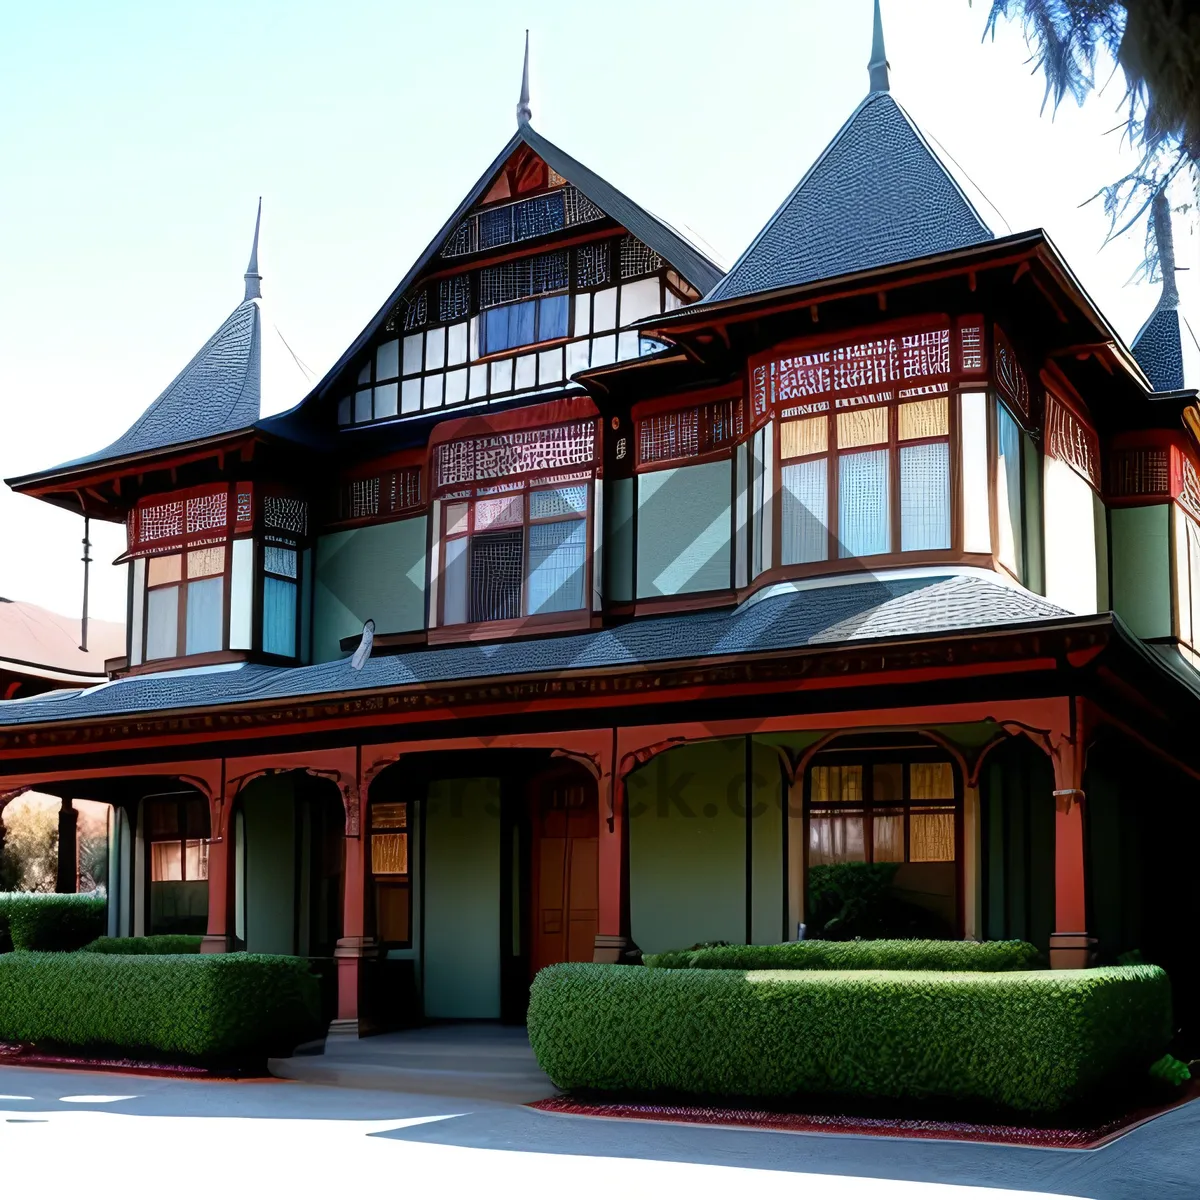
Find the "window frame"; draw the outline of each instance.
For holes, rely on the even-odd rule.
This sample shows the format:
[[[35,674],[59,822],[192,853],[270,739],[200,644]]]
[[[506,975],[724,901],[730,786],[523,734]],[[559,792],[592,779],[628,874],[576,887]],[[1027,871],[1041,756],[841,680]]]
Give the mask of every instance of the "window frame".
[[[955,930],[958,937],[963,937],[965,914],[965,790],[962,768],[953,755],[940,747],[908,744],[893,747],[833,748],[815,753],[805,765],[802,783],[802,813],[800,855],[800,894],[807,900],[809,881],[810,829],[814,806],[812,799],[813,772],[815,767],[848,765],[862,767],[863,797],[862,801],[837,801],[820,803],[817,815],[845,812],[862,813],[864,863],[873,863],[874,811],[904,808],[904,856],[899,865],[910,865],[910,829],[912,810],[923,805],[953,809],[954,827]],[[945,801],[915,802],[911,800],[911,765],[920,763],[949,763],[954,785],[954,799]],[[902,766],[902,800],[875,802],[874,797],[874,765],[898,763]]]
[[[255,622],[259,652],[269,659],[290,662],[298,661],[301,655],[301,637],[304,572],[304,551],[298,542],[288,545],[285,541],[268,537],[255,538],[254,571],[255,575],[253,587]],[[293,654],[283,655],[266,649],[266,578],[272,578],[293,584],[295,591]],[[266,570],[266,553],[269,546],[278,549],[289,550],[296,556],[296,576],[292,578]]]
[[[413,864],[414,807],[411,802],[389,799],[369,802],[367,809],[366,852],[372,922],[379,945],[388,949],[411,949],[413,945],[414,909],[415,894]],[[406,890],[408,897],[408,936],[404,939],[384,939],[380,927],[380,889]],[[402,832],[405,838],[407,871],[403,873],[376,872],[374,858],[375,834],[388,831]],[[376,807],[385,806],[404,808],[404,824],[402,828],[394,826],[375,826]]]
[[[500,631],[510,627],[530,624],[574,627],[590,619],[592,578],[594,569],[593,552],[596,472],[591,468],[584,472],[557,472],[553,475],[531,478],[511,487],[477,487],[456,492],[441,498],[438,528],[434,531],[439,543],[437,629],[467,637],[474,631]],[[582,583],[582,603],[579,608],[530,614],[528,608],[530,546],[530,529],[534,526],[560,523],[573,520],[584,522],[584,571]],[[513,531],[519,527],[522,533],[522,573],[520,595],[521,615],[512,618],[474,619],[471,612],[471,548],[478,533]],[[453,542],[465,542],[467,621],[451,624],[446,621],[447,547]],[[574,518],[560,514],[544,517],[531,517],[529,500],[534,492],[582,486],[585,494],[585,511]],[[480,500],[504,499],[510,497],[520,497],[522,518],[519,526],[512,524],[482,531],[475,529],[475,507]],[[467,505],[466,528],[461,532],[450,534],[450,508],[460,504]]]
[[[152,929],[153,902],[151,889],[155,883],[185,882],[200,883],[209,879],[209,853],[212,841],[211,811],[203,796],[198,793],[179,792],[146,796],[141,799],[142,815],[140,823],[142,840],[146,850],[144,857],[144,925],[148,932]],[[181,860],[181,880],[153,880],[153,846],[159,844],[179,844]],[[179,833],[177,837],[153,838],[150,831],[150,805],[163,805],[172,802],[176,808],[176,828]],[[199,841],[205,848],[205,873],[203,878],[189,879],[187,873],[187,845],[188,841]],[[202,838],[188,837],[187,813],[189,805],[196,805],[202,808],[207,832]]]
[[[962,453],[959,408],[959,394],[979,388],[947,386],[942,390],[919,396],[894,398],[879,404],[840,408],[831,400],[824,411],[786,415],[789,410],[781,407],[767,426],[773,433],[772,489],[776,518],[772,523],[772,568],[751,576],[750,586],[757,586],[762,577],[772,572],[821,574],[837,568],[836,564],[907,562],[917,555],[933,556],[934,560],[963,557],[960,485]],[[840,530],[840,464],[843,457],[886,450],[888,474],[888,551],[863,556],[841,553]],[[909,446],[947,445],[948,526],[950,546],[940,548],[903,550],[901,450]],[[792,564],[783,562],[783,468],[824,459],[828,465],[825,474],[827,542],[825,558]],[[947,410],[946,434],[902,440],[899,435],[899,409],[904,405],[945,397]],[[881,442],[841,448],[838,442],[838,417],[844,414],[875,411],[886,410],[887,437]],[[826,421],[826,448],[823,452],[783,457],[783,425],[814,418]],[[762,507],[756,511],[751,495],[748,510],[752,515],[752,534],[759,536]],[[762,425],[748,436],[753,439]]]
[[[180,659],[202,659],[209,655],[225,653],[229,649],[232,560],[233,538],[205,545],[186,545],[176,550],[145,556],[146,565],[143,592],[141,643],[141,660],[143,664],[164,664]],[[189,553],[220,547],[223,551],[223,566],[221,572],[194,577],[196,581],[217,578],[222,579],[222,624],[221,645],[215,649],[188,654],[186,636],[187,626],[188,586],[192,579],[187,572]],[[147,653],[150,627],[149,611],[151,593],[172,587],[178,589],[175,651],[173,655],[149,657]],[[180,558],[180,574],[178,579],[164,583],[154,584],[150,582],[152,562],[165,560],[172,557]]]

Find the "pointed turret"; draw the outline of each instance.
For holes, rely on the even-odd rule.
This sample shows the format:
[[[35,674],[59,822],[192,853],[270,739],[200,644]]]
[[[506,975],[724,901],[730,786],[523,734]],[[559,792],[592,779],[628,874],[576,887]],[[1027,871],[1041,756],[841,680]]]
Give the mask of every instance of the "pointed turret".
[[[245,284],[244,300],[249,300],[261,297],[261,277],[258,266],[258,251],[262,204],[262,199],[260,195],[259,199],[251,251],[247,270],[244,276]]]
[[[868,65],[869,73],[869,92],[890,92],[889,75],[889,65],[885,51],[880,6],[880,0],[874,0],[874,16],[871,58]]]
[[[1156,391],[1161,392],[1180,390],[1197,384],[1198,380],[1186,378],[1190,372],[1185,369],[1185,357],[1193,357],[1194,340],[1180,309],[1180,298],[1177,281],[1171,211],[1169,200],[1164,187],[1154,197],[1151,210],[1151,223],[1157,247],[1159,269],[1162,280],[1162,291],[1156,306],[1132,342],[1131,349]]]
[[[525,45],[521,89],[516,111],[518,126],[528,125],[531,121],[531,115],[529,80],[529,32],[527,28],[525,38]]]

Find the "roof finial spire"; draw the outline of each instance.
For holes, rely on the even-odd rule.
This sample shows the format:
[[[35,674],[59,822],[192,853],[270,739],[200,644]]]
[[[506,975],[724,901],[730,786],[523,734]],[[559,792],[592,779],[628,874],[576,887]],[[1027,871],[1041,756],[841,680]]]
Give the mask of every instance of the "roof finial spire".
[[[1180,299],[1176,279],[1176,267],[1173,240],[1171,210],[1164,186],[1155,195],[1152,207],[1153,228],[1158,252],[1159,268],[1162,278],[1162,292],[1158,308],[1179,308]]]
[[[261,277],[258,267],[258,249],[262,200],[260,195],[259,200],[252,246],[248,267],[244,277],[245,281],[245,291],[244,300],[248,300],[261,297]]]
[[[871,92],[890,91],[889,80],[889,66],[885,51],[880,6],[880,0],[874,0],[874,20],[871,58],[869,62],[869,79]]]
[[[527,28],[525,35],[525,46],[522,79],[520,95],[516,110],[517,121],[519,126],[531,123],[531,114],[529,84],[529,32]]]

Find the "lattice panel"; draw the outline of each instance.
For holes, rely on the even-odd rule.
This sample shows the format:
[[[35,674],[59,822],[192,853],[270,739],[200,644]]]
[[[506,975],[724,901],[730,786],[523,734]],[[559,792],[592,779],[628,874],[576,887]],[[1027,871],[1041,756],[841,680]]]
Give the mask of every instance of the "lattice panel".
[[[481,212],[476,219],[478,227],[478,245],[481,250],[512,242],[512,212],[509,206]]]
[[[653,273],[661,268],[663,264],[661,256],[631,234],[626,234],[620,241],[620,274],[622,279],[629,279]]]
[[[586,485],[575,485],[555,489],[534,491],[530,493],[530,517],[534,520],[553,517],[578,515],[586,513],[588,489]]]
[[[439,320],[444,321],[454,321],[469,314],[470,307],[470,284],[468,274],[462,274],[439,282]]]
[[[428,294],[423,289],[414,296],[403,297],[394,307],[385,324],[385,332],[395,332],[399,329],[409,331],[423,327],[428,321]]]
[[[1182,480],[1181,491],[1179,499],[1185,506],[1189,508],[1193,515],[1200,519],[1200,480],[1194,467],[1190,461],[1185,458],[1182,463]]]
[[[984,326],[982,319],[973,319],[960,325],[959,330],[960,352],[961,357],[960,368],[963,373],[978,374],[984,370],[985,362]]]
[[[743,427],[741,403],[735,400],[723,401],[648,417],[638,421],[639,461],[644,464],[697,457],[732,444],[742,433]]]
[[[538,472],[591,464],[595,458],[595,429],[593,421],[582,421],[544,429],[515,431],[467,439],[438,446],[436,486],[440,489]]]
[[[303,536],[307,530],[307,505],[304,501],[288,497],[268,495],[264,500],[264,524],[266,528],[292,534],[296,536]]]
[[[442,256],[447,258],[463,256],[475,252],[478,248],[476,224],[473,219],[467,219],[458,225],[448,238],[442,250]]]
[[[470,550],[471,586],[471,621],[512,620],[521,616],[521,599],[523,576],[523,530],[477,535],[471,539]]]
[[[268,573],[290,579],[296,579],[298,575],[297,563],[298,558],[296,549],[272,545],[265,545],[263,549],[263,569]]]
[[[929,332],[902,336],[901,341],[901,370],[904,380],[935,376],[948,376],[950,371],[950,356],[949,329],[942,329]]]
[[[226,528],[228,521],[228,491],[222,490],[211,494],[191,497],[186,502],[186,531],[189,535],[210,530]]]
[[[239,527],[253,525],[253,493],[249,490],[239,490],[236,495],[236,522]]]
[[[560,191],[550,195],[545,195],[524,201],[513,206],[513,240],[518,241],[526,240],[561,230],[564,224],[564,196]]]
[[[1110,491],[1115,496],[1165,496],[1170,492],[1169,451],[1165,448],[1152,447],[1118,451],[1113,453],[1110,459]]]
[[[350,515],[352,519],[377,515],[379,511],[380,489],[380,481],[378,477],[352,481],[350,485]]]
[[[474,508],[475,531],[481,531],[522,525],[524,517],[524,493],[476,500]]]
[[[565,222],[568,227],[598,221],[604,219],[606,215],[603,210],[576,188],[572,187],[567,187],[564,192],[565,210]]]
[[[421,487],[421,473],[419,467],[409,467],[392,472],[384,477],[387,483],[387,503],[390,511],[397,512],[420,507],[422,502]]]
[[[587,288],[608,283],[611,277],[611,243],[602,242],[583,246],[576,251],[575,283],[577,288]]]
[[[1028,380],[1003,330],[995,326],[995,358],[996,384],[1001,393],[1022,417],[1028,422],[1030,415],[1030,392]]]
[[[1047,422],[1046,437],[1047,449],[1051,456],[1070,465],[1095,487],[1099,489],[1099,445],[1097,436],[1094,431],[1086,427],[1072,411],[1055,398],[1049,398],[1047,405]],[[1001,357],[997,348],[997,364]]]
[[[480,307],[485,308],[566,289],[569,285],[569,257],[567,251],[558,251],[484,268],[480,273]]]
[[[222,574],[225,568],[225,545],[206,547],[190,551],[187,556],[187,574],[189,579],[194,579]]]
[[[178,500],[160,504],[138,506],[137,541],[141,543],[151,543],[170,538],[181,538],[184,530],[184,500]]]

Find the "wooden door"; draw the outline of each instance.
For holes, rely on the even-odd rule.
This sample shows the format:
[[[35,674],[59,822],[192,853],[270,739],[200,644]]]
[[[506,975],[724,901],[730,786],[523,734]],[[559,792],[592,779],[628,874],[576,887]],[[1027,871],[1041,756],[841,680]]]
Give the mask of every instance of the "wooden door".
[[[531,916],[532,928],[530,970],[531,976],[543,967],[561,961],[592,961],[598,922],[598,810],[595,786],[586,782],[548,782],[535,793],[533,820],[533,871]]]

